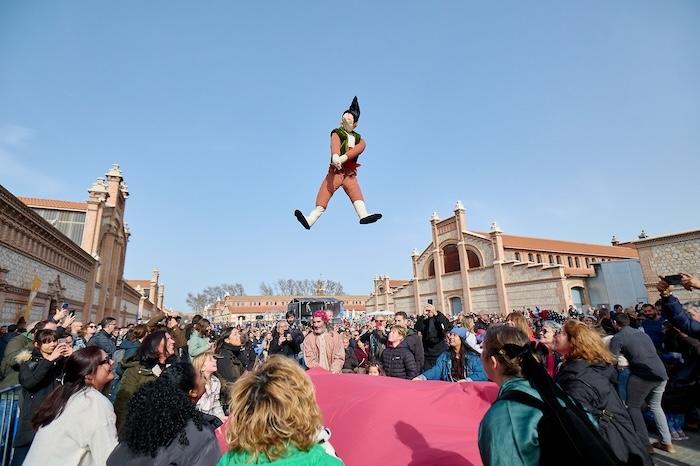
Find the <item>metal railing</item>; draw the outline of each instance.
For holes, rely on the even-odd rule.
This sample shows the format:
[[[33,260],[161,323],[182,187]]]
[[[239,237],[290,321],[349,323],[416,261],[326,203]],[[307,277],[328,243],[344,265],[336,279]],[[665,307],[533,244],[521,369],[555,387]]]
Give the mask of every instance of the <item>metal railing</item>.
[[[19,425],[19,409],[21,386],[17,384],[4,389],[0,390],[0,451],[2,455],[2,461],[0,465],[4,466],[8,466],[12,460],[13,452],[13,443],[15,435]]]

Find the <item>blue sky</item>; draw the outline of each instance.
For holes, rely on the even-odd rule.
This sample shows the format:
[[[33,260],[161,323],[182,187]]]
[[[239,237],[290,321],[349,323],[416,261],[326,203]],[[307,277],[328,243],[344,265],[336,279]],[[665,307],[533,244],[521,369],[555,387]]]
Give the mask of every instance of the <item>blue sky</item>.
[[[368,293],[374,275],[387,273],[396,278],[410,277],[410,251],[428,245],[430,213],[448,217],[458,199],[465,204],[469,229],[485,230],[494,219],[508,233],[606,244],[614,233],[622,240],[634,239],[641,229],[658,234],[700,227],[696,165],[700,158],[700,5],[698,1],[474,2],[276,2],[78,1],[34,2],[7,0],[0,3],[0,182],[16,194],[84,201],[88,186],[114,163],[121,164],[131,193],[126,218],[132,232],[126,263],[127,278],[147,278],[153,265],[159,267],[166,286],[166,305],[185,310],[185,293],[223,282],[241,282],[252,295],[263,280],[322,277],[341,281],[349,293]],[[291,216],[294,209],[310,210],[328,161],[328,134],[354,95],[359,96],[362,113],[358,130],[368,142],[359,177],[370,210],[385,214],[375,225],[360,226],[345,193],[337,192],[327,212],[308,233]]]

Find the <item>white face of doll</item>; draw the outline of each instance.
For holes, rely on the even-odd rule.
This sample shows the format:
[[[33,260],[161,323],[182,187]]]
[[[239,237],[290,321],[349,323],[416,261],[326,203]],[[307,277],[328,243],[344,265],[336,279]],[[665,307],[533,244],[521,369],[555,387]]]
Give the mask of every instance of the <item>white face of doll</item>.
[[[344,113],[340,122],[341,126],[344,130],[348,132],[352,132],[356,127],[355,123],[354,122],[354,117],[349,113]]]

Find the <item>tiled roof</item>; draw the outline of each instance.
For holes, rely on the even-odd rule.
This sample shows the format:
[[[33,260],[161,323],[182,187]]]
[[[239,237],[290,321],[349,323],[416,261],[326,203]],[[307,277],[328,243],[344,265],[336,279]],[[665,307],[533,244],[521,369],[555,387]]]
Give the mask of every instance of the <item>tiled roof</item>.
[[[151,284],[150,280],[126,280],[127,284],[128,284],[135,289],[138,285],[139,286],[143,289],[149,289],[151,285]]]
[[[509,249],[513,249],[573,254],[588,255],[606,257],[631,258],[638,258],[638,253],[634,248],[591,244],[536,238],[502,234],[504,248]]]
[[[28,206],[30,207],[54,209],[80,211],[87,211],[87,203],[61,200],[44,199],[28,197],[18,197],[18,199]]]
[[[404,280],[398,279],[396,280],[389,280],[389,287],[394,288],[398,287],[403,286],[409,283],[409,280]]]

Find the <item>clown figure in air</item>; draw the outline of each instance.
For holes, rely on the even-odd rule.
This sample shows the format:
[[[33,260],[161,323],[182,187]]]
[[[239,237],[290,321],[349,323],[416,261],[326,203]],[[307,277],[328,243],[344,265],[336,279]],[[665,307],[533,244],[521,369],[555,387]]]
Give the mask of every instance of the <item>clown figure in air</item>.
[[[316,198],[315,208],[306,216],[299,210],[295,210],[294,214],[298,221],[308,230],[318,219],[326,209],[331,198],[337,189],[342,186],[351,201],[358,215],[360,224],[374,223],[381,218],[382,214],[368,214],[360,186],[357,180],[358,157],[362,154],[366,146],[365,142],[355,130],[360,116],[360,110],[357,98],[355,96],[349,109],[344,112],[340,122],[340,126],[331,132],[331,159],[328,173],[322,183]]]

